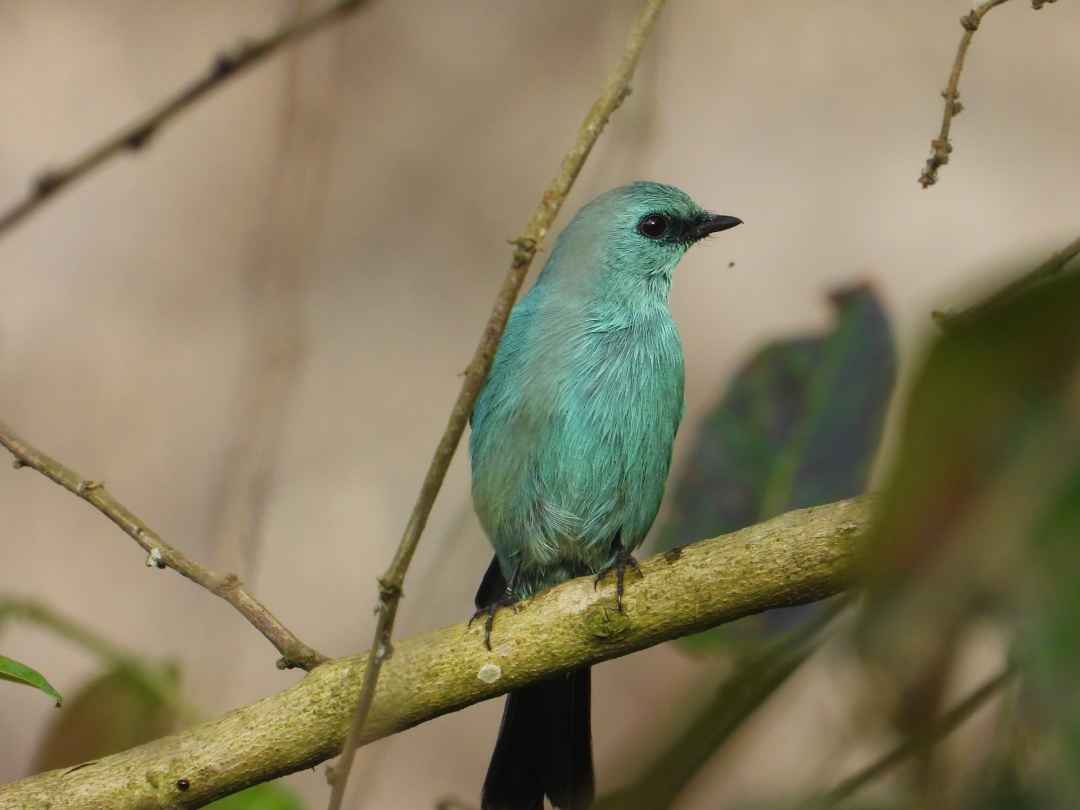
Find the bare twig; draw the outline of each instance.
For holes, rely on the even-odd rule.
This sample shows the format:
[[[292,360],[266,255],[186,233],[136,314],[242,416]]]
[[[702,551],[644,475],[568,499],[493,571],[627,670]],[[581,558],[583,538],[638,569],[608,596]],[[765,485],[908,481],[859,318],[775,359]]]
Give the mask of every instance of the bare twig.
[[[952,119],[964,109],[959,100],[958,86],[967,53],[975,32],[978,28],[983,17],[992,9],[1009,0],[986,0],[961,18],[961,24],[964,29],[958,48],[946,89],[942,93],[945,103],[942,123],[939,135],[931,141],[932,151],[920,176],[919,182],[925,189],[937,182],[937,173],[939,168],[948,163],[952,147],[949,137]]]
[[[74,183],[119,155],[140,150],[169,122],[232,77],[237,76],[267,59],[280,49],[301,40],[332,23],[353,13],[364,5],[365,0],[339,0],[334,4],[266,37],[248,41],[233,51],[219,54],[205,74],[191,82],[163,103],[62,167],[47,170],[39,174],[24,197],[0,215],[0,238],[5,233]]]
[[[147,565],[151,567],[170,568],[225,600],[234,607],[275,646],[282,656],[278,663],[279,668],[300,668],[309,670],[328,659],[302,642],[247,590],[235,574],[220,574],[201,565],[167,543],[138,517],[109,493],[102,482],[87,479],[34,447],[0,423],[0,443],[10,451],[15,458],[14,465],[17,469],[26,466],[31,467],[95,507],[118,526],[148,553]]]
[[[792,512],[734,533],[662,553],[642,562],[642,576],[627,584],[623,613],[616,611],[614,597],[607,589],[594,590],[592,577],[582,577],[534,597],[500,619],[491,651],[482,642],[483,628],[463,622],[399,642],[378,683],[378,695],[360,741],[366,743],[554,675],[616,657],[764,610],[822,599],[848,587],[860,570],[873,503],[862,498]],[[46,805],[67,810],[137,810],[194,808],[259,782],[313,766],[340,751],[356,702],[366,655],[336,660],[319,667],[292,687],[183,732],[102,759],[75,772],[51,771],[0,787],[0,810],[19,810]]]
[[[1062,249],[1056,252],[1032,271],[999,289],[979,303],[961,311],[936,310],[932,312],[932,317],[943,329],[950,330],[963,326],[984,314],[1014,299],[1028,290],[1056,277],[1080,254],[1080,236]]]
[[[378,580],[379,592],[378,619],[355,715],[338,766],[329,776],[333,786],[329,810],[339,810],[362,728],[370,712],[381,666],[391,652],[392,633],[405,575],[472,410],[473,405],[486,377],[511,310],[533,259],[605,125],[630,92],[629,84],[640,55],[666,0],[646,0],[629,36],[624,52],[602,92],[581,124],[574,144],[564,157],[558,173],[543,194],[522,235],[513,240],[514,250],[511,266],[499,292],[479,344],[470,363],[444,432],[438,444],[396,553],[386,573]]]
[[[826,794],[812,806],[824,808],[831,807],[845,800],[869,783],[909,758],[934,745],[960,726],[1012,679],[1016,672],[1010,667],[995,675],[974,691],[959,704],[943,715],[922,734],[911,737],[883,756],[858,772],[845,779]]]

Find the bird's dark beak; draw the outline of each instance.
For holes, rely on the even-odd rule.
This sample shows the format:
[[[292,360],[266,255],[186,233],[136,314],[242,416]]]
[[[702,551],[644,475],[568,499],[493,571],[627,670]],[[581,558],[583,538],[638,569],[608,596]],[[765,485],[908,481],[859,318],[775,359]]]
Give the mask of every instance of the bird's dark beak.
[[[713,233],[729,229],[742,224],[742,220],[736,217],[725,215],[711,215],[698,223],[696,227],[695,234],[695,239],[701,239]]]

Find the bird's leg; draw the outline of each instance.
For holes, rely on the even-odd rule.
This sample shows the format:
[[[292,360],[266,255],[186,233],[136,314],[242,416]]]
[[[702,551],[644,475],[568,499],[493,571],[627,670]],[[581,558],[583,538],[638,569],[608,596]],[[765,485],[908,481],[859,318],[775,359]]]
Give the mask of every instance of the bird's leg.
[[[511,607],[515,613],[519,610],[518,600],[514,595],[514,590],[518,580],[521,567],[519,563],[509,583],[504,589],[499,596],[486,605],[478,608],[469,620],[467,627],[471,629],[472,623],[483,615],[485,619],[484,645],[490,652],[491,648],[491,638],[495,615],[500,608]]]
[[[499,609],[505,607],[514,607],[516,601],[508,587],[500,597],[488,605],[477,610],[469,620],[467,627],[471,628],[473,622],[482,616],[486,617],[484,624],[484,646],[491,651],[491,637],[495,616]]]
[[[600,570],[596,575],[594,581],[594,590],[608,574],[614,573],[616,581],[616,608],[618,612],[623,613],[622,599],[624,591],[624,581],[627,568],[632,568],[639,577],[643,576],[639,564],[630,551],[623,546],[621,540],[617,538],[615,542],[615,557],[612,563]]]

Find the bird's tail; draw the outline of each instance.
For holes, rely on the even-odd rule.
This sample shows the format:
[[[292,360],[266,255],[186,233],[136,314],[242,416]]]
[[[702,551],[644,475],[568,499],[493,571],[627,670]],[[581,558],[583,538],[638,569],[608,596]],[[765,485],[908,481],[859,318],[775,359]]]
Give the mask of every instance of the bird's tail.
[[[483,787],[481,810],[542,810],[545,793],[556,808],[563,810],[588,810],[594,798],[594,778],[591,745],[590,709],[591,681],[589,667],[516,690],[508,695],[496,745]]]

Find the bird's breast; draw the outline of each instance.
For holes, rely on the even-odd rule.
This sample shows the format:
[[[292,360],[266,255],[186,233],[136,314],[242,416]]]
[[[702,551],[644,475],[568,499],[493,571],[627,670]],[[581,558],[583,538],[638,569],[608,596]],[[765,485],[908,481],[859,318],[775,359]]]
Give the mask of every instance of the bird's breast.
[[[608,562],[615,536],[631,549],[645,537],[659,507],[670,463],[672,443],[683,409],[683,362],[679,336],[665,308],[662,312],[618,318],[602,312],[572,320],[550,319],[526,341],[512,343],[482,395],[482,434],[473,441],[473,492],[477,510],[501,558],[532,570],[596,570]]]

